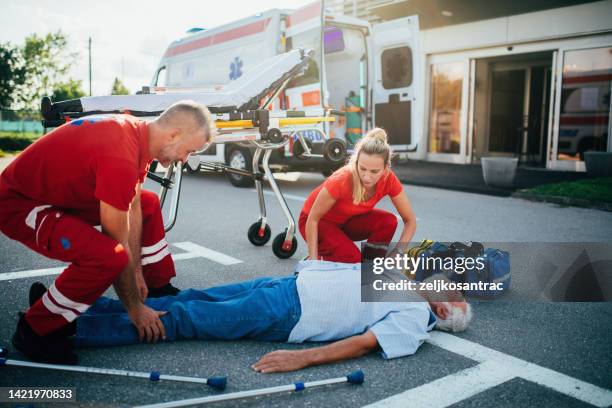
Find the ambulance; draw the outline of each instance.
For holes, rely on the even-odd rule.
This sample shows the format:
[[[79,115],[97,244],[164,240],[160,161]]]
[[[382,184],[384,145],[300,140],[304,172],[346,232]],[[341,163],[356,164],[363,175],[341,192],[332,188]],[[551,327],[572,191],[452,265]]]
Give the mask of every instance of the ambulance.
[[[272,109],[294,110],[330,109],[336,120],[302,132],[313,153],[320,154],[325,138],[339,138],[345,140],[350,148],[370,127],[377,126],[385,128],[395,152],[408,152],[416,150],[419,134],[417,104],[421,72],[419,63],[418,16],[413,16],[371,26],[367,21],[351,17],[327,12],[322,2],[314,2],[296,10],[273,9],[209,30],[190,30],[187,36],[170,43],[156,70],[150,85],[157,89],[212,87],[225,84],[240,77],[258,64],[275,55],[299,48],[314,50],[315,56],[303,74],[289,82],[285,90],[274,102]],[[214,146],[188,165],[188,170],[199,171],[200,161],[224,163],[236,168],[251,170],[252,147],[238,143],[227,143]],[[294,137],[285,147],[274,152],[270,162],[274,171],[320,171],[327,175],[336,169],[324,160],[300,159],[298,151],[301,147]],[[234,186],[252,186],[253,178],[230,173],[228,177]]]

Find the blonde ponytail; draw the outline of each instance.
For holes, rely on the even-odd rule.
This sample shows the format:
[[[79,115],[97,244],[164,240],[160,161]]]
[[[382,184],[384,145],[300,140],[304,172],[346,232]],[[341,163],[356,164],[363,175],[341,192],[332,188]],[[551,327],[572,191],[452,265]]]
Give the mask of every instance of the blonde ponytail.
[[[385,130],[380,128],[373,128],[360,140],[356,143],[353,153],[350,158],[349,163],[353,181],[353,203],[356,205],[364,201],[365,195],[365,190],[360,180],[357,166],[358,164],[359,154],[364,153],[370,155],[377,155],[382,157],[385,165],[388,168],[390,164],[391,153],[392,153],[388,140],[387,134]]]

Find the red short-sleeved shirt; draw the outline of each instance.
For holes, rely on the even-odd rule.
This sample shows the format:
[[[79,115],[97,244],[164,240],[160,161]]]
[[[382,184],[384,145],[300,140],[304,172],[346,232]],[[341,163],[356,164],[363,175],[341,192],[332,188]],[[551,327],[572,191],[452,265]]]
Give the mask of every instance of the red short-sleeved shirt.
[[[99,202],[103,201],[122,211],[127,211],[134,196],[138,182],[143,182],[150,161],[147,123],[126,115],[111,115],[78,119],[60,126],[38,140],[22,152],[5,170],[0,176],[0,191],[8,190],[37,201],[65,209],[90,211],[99,209]]]
[[[321,218],[338,224],[344,224],[353,216],[364,214],[372,210],[381,199],[387,195],[394,197],[401,193],[403,188],[398,178],[392,171],[388,171],[386,175],[381,178],[376,185],[376,191],[372,198],[367,201],[354,205],[352,196],[353,192],[352,175],[350,168],[346,166],[335,172],[311,193],[305,202],[302,213],[308,214],[316,198],[323,187],[327,189],[332,197],[337,200],[333,207]]]

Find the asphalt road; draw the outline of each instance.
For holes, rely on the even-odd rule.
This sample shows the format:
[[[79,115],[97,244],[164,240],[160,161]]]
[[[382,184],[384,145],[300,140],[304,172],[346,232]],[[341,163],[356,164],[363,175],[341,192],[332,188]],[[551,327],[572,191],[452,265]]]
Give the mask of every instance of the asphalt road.
[[[293,393],[220,403],[214,406],[351,407],[370,404],[407,392],[386,402],[390,406],[446,406],[475,407],[504,406],[572,406],[612,405],[612,303],[498,302],[474,303],[474,321],[466,332],[453,336],[441,336],[434,331],[431,342],[424,344],[414,356],[386,361],[376,354],[336,364],[309,368],[300,372],[267,375],[254,372],[248,367],[265,353],[282,348],[303,348],[311,345],[287,345],[246,341],[227,342],[195,341],[98,349],[79,350],[81,365],[203,377],[225,375],[229,378],[227,392],[232,392],[342,376],[359,368],[365,372],[366,382],[360,386],[342,384]],[[177,275],[174,284],[179,287],[204,287],[263,276],[282,276],[290,273],[296,261],[306,254],[306,247],[300,236],[298,252],[290,260],[279,260],[272,254],[270,243],[263,247],[254,247],[247,241],[246,230],[258,218],[257,197],[254,190],[233,188],[222,175],[202,173],[195,175],[185,175],[178,220],[168,237],[173,254],[185,253],[180,244],[187,242],[228,255],[243,262],[227,265],[197,255],[176,261]],[[549,204],[418,187],[405,186],[418,218],[418,227],[415,240],[430,238],[441,241],[546,242],[611,242],[612,214],[595,210],[561,207]],[[162,382],[6,366],[0,369],[0,386],[76,387],[78,406],[128,406],[212,395],[219,392],[195,384]],[[28,288],[36,279],[51,285],[54,276],[0,280],[0,344],[8,345],[16,324],[18,311],[26,308]],[[53,267],[62,265],[32,253],[24,247],[0,236],[0,279],[7,273]],[[296,182],[280,181],[292,212],[297,218],[304,198],[324,177],[312,174],[303,176]],[[286,223],[274,198],[267,194],[268,215],[273,237],[284,230]],[[20,353],[12,352],[9,358],[22,359]],[[390,202],[384,201],[380,208],[391,209]]]

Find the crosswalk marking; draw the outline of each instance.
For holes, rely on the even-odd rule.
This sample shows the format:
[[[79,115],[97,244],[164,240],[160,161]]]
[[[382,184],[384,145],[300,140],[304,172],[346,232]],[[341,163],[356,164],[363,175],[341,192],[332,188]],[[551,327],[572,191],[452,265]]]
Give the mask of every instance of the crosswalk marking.
[[[433,331],[428,342],[436,346],[479,362],[476,366],[458,372],[376,402],[367,406],[368,408],[421,407],[434,407],[441,408],[449,406],[515,378],[521,378],[527,380],[598,407],[606,407],[612,405],[612,391],[594,385],[544,367],[537,365],[447,333]]]
[[[173,261],[177,261],[196,258],[205,258],[223,265],[231,265],[241,263],[243,261],[191,242],[179,242],[172,245],[187,252],[172,255]],[[65,265],[61,267],[48,268],[5,273],[0,273],[0,281],[4,281],[27,278],[60,274],[65,269]]]

